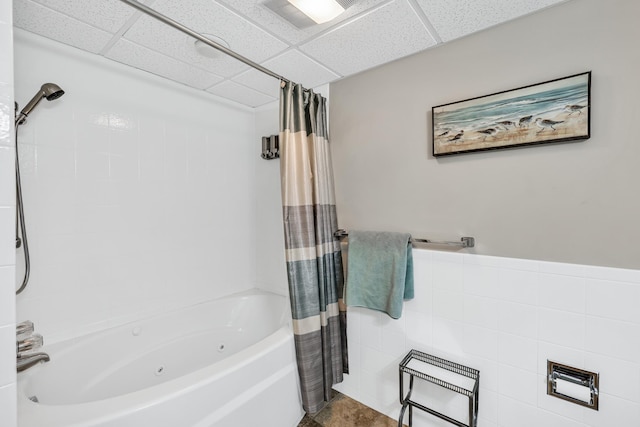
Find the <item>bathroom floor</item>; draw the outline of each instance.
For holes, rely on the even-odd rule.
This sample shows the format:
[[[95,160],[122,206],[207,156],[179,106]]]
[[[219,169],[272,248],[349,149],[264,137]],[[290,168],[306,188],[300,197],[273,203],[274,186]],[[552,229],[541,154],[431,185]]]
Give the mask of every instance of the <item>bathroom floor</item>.
[[[331,401],[320,411],[312,416],[306,414],[297,427],[397,427],[397,421],[390,418],[385,415],[374,410],[338,392],[334,391],[334,395]]]

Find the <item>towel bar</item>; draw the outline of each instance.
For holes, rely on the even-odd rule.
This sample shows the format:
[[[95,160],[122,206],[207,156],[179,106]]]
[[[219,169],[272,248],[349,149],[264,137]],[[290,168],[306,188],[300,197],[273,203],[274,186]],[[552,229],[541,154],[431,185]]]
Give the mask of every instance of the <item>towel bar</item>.
[[[417,238],[411,238],[411,244],[419,243],[441,245],[455,246],[459,246],[463,248],[471,248],[475,246],[475,237],[462,237],[459,242],[453,241],[436,241],[427,239]],[[339,229],[334,232],[334,237],[339,238],[343,238],[348,237],[348,232],[343,229]]]

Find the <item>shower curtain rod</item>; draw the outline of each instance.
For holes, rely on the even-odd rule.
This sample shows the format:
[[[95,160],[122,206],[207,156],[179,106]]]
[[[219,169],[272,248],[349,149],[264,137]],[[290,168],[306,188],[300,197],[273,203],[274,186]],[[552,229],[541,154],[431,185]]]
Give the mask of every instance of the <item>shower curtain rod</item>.
[[[135,0],[119,0],[124,3],[182,32],[206,44],[211,47],[220,51],[248,65],[257,70],[262,72],[283,82],[288,83],[289,80],[235,52],[207,38],[174,20]]]

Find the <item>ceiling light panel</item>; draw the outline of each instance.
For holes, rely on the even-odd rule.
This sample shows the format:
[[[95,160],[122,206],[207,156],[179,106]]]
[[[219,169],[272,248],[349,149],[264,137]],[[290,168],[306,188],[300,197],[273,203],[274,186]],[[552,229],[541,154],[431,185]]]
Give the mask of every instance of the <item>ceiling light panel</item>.
[[[345,8],[343,7],[334,0],[287,0],[289,2],[318,24],[322,24],[330,21],[334,19],[344,12]]]

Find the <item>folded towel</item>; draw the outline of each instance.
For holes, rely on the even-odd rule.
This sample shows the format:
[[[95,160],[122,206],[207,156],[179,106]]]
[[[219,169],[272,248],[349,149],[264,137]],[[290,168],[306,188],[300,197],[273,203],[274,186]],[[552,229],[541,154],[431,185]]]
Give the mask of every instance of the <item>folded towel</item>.
[[[359,306],[385,312],[394,319],[401,318],[403,299],[412,299],[414,295],[412,249],[410,241],[411,236],[406,233],[350,231],[349,236],[347,271],[347,281],[345,295],[346,306]]]

